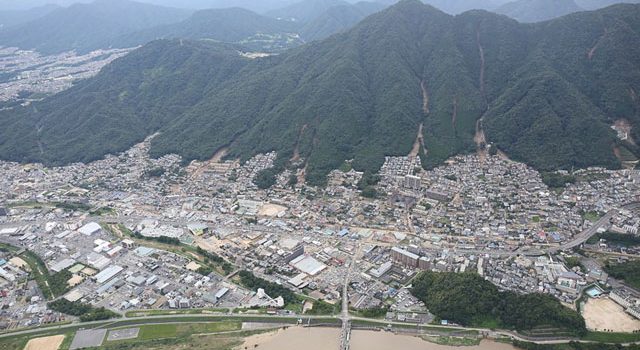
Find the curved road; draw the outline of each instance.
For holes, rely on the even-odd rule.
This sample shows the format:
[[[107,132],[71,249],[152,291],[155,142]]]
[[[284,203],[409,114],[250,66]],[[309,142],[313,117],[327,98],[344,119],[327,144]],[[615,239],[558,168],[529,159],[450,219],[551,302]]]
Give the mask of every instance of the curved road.
[[[550,248],[547,252],[553,253],[558,252],[556,251],[571,249],[580,245],[584,243],[597,233],[597,230],[605,225],[610,223],[611,218],[613,218],[618,211],[617,209],[612,209],[597,221],[590,227],[579,234],[574,236],[572,240],[555,248]],[[619,209],[634,210],[640,208],[640,202],[632,202],[624,205]]]

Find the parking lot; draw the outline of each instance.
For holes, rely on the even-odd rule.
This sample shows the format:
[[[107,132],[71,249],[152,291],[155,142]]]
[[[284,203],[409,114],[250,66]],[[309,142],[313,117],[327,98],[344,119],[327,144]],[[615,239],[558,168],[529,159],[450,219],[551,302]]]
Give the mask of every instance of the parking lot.
[[[81,349],[82,348],[97,347],[101,346],[105,337],[107,330],[103,329],[99,329],[95,330],[79,330],[76,334],[69,348],[69,350]]]
[[[122,340],[133,339],[137,338],[140,330],[140,328],[135,327],[137,328],[131,328],[115,330],[110,331],[108,335],[106,340],[109,341],[115,341]]]

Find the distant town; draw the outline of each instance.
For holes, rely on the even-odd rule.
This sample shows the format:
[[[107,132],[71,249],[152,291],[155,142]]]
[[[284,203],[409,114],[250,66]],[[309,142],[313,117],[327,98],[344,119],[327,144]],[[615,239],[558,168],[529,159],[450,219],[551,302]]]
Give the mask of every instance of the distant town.
[[[0,49],[0,102],[17,101],[27,104],[31,102],[62,91],[72,86],[76,81],[94,76],[106,65],[114,60],[127,54],[131,49],[98,50],[84,55],[78,55],[73,52],[68,52],[56,55],[44,56],[35,51],[23,50],[5,47]]]
[[[35,164],[0,162],[0,243],[0,313],[4,330],[78,319],[51,309],[48,302],[59,300],[84,303],[125,315],[144,315],[155,310],[206,309],[222,313],[265,312],[276,315],[302,315],[320,306],[333,305],[339,310],[344,296],[351,311],[383,309],[389,321],[425,324],[434,322],[434,315],[409,292],[411,280],[420,271],[475,272],[503,290],[549,293],[574,310],[584,294],[612,301],[628,321],[629,332],[640,329],[640,292],[608,276],[602,267],[606,261],[622,262],[639,256],[639,247],[621,248],[593,238],[605,232],[636,236],[640,225],[640,173],[636,170],[609,170],[593,168],[572,172],[578,180],[562,189],[550,189],[537,171],[499,155],[475,154],[455,157],[434,170],[422,170],[419,157],[387,157],[379,175],[375,198],[365,198],[357,187],[363,174],[349,168],[349,163],[330,174],[326,189],[305,186],[304,169],[279,175],[276,185],[263,191],[252,182],[257,173],[272,166],[276,153],[258,155],[244,163],[224,159],[224,149],[208,162],[195,161],[183,168],[179,157],[148,158],[149,139],[126,152],[91,163],[50,168]],[[268,294],[277,289],[256,285],[251,288],[241,282],[243,270],[251,272],[256,278],[305,297],[299,305],[292,305],[283,292]],[[587,318],[587,326],[597,330],[598,321]]]

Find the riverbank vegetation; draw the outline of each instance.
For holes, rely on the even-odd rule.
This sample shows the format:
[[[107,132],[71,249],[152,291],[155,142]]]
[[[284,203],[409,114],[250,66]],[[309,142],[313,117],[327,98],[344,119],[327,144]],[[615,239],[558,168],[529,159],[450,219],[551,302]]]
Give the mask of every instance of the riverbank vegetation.
[[[640,288],[640,261],[630,261],[623,263],[619,264],[615,264],[607,263],[605,266],[605,270],[610,276],[624,281],[631,286],[635,288]]]
[[[78,302],[71,302],[63,298],[48,303],[48,307],[53,310],[69,315],[75,316],[79,316],[82,322],[86,322],[111,319],[120,317],[120,315],[103,307],[95,308],[89,304]]]
[[[449,273],[424,272],[414,279],[412,293],[426,304],[430,311],[440,319],[466,326],[473,326],[491,328],[503,328],[521,331],[533,330],[542,327],[553,328],[576,335],[583,335],[587,332],[584,319],[575,311],[562,306],[559,301],[551,296],[537,293],[521,295],[508,291],[499,291],[497,287],[476,274],[470,273],[457,274]]]

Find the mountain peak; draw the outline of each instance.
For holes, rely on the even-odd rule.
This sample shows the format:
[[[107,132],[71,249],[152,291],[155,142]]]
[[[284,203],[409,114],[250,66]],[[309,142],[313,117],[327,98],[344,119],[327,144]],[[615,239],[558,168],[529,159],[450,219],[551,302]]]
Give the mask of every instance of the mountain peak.
[[[429,5],[426,5],[420,1],[418,0],[400,0],[394,5],[390,7],[399,10],[415,10],[419,8],[422,9]]]
[[[395,11],[399,12],[403,15],[408,16],[414,16],[417,14],[449,15],[441,10],[431,5],[426,4],[419,0],[401,0],[389,8],[390,11]]]

